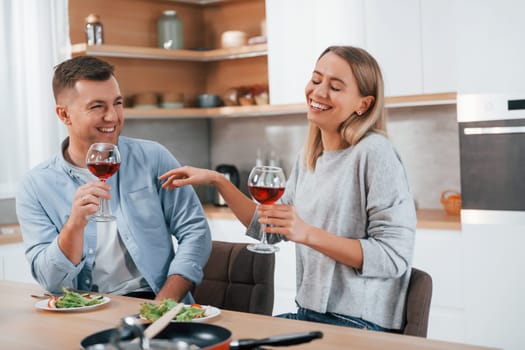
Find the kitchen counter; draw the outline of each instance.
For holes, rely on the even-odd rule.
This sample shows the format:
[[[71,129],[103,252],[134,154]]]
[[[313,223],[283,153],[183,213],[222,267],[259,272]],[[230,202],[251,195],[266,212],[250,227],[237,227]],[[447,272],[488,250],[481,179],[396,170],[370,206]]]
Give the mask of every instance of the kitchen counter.
[[[417,229],[458,230],[456,231],[461,231],[461,227],[460,216],[453,216],[446,214],[445,210],[437,209],[419,209],[417,212]],[[227,207],[218,207],[208,204],[204,206],[205,212],[208,219],[217,219],[236,220],[236,218],[232,211]],[[0,234],[0,245],[22,242],[22,237],[19,231],[19,225],[6,225],[1,227],[2,229],[14,233],[6,234]]]
[[[0,225],[0,245],[6,244],[17,243],[22,242],[22,238],[19,225],[13,224],[9,225]]]
[[[448,215],[443,209],[419,209],[417,212],[417,229],[428,229],[451,230],[461,231],[461,227],[460,216],[454,216]],[[206,214],[209,219],[227,219],[236,220],[236,218],[232,211],[227,207],[218,207],[211,205],[204,205],[204,207]]]
[[[108,304],[86,312],[56,312],[39,310],[35,308],[36,299],[30,297],[30,294],[41,294],[45,291],[36,285],[17,282],[0,281],[0,307],[2,311],[0,326],[0,343],[4,348],[17,349],[78,349],[83,338],[93,333],[116,326],[122,317],[138,312],[140,304],[147,300],[113,295],[109,296],[111,300]],[[438,350],[442,349],[475,350],[488,349],[481,347],[433,340],[409,336],[370,331],[273,317],[225,310],[221,310],[218,316],[205,322],[226,328],[232,332],[233,339],[248,338],[260,338],[283,334],[313,331],[323,331],[323,338],[310,343],[294,346],[293,349],[318,349],[331,350],[352,348],[375,350],[384,349],[423,350],[428,349]]]

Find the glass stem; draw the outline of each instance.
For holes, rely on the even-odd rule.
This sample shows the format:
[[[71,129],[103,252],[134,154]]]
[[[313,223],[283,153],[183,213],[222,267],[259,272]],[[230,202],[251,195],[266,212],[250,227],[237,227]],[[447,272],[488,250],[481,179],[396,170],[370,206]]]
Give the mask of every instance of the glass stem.
[[[267,239],[267,234],[268,233],[264,232],[264,228],[267,226],[265,224],[261,224],[261,231],[262,235],[261,240],[260,239],[261,244],[266,245],[268,244]]]
[[[102,198],[100,199],[99,210],[99,216],[107,216],[111,215],[111,212],[108,199]]]

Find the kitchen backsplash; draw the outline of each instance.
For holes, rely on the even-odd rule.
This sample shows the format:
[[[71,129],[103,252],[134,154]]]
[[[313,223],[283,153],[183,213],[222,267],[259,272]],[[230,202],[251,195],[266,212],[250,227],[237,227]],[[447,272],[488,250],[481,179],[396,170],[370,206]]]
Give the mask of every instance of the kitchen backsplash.
[[[200,167],[214,168],[219,164],[234,164],[239,169],[241,181],[241,189],[246,192],[246,182],[248,174],[255,162],[258,150],[266,157],[273,150],[281,166],[289,173],[297,154],[302,147],[307,133],[306,115],[302,114],[269,117],[205,119],[153,120],[127,120],[122,135],[155,140],[166,146],[182,164]],[[406,167],[411,188],[419,208],[441,208],[440,199],[441,192],[447,189],[460,190],[459,144],[455,105],[394,108],[388,110],[388,132]],[[13,199],[0,201],[0,224],[16,223]],[[195,189],[203,202],[211,202],[213,198],[213,189],[200,186]]]
[[[419,208],[441,208],[440,199],[441,191],[448,189],[460,191],[459,145],[455,105],[388,109],[388,135],[398,151],[406,167],[410,185]],[[307,132],[306,116],[302,114],[290,116],[279,116],[271,118],[217,119],[212,121],[211,138],[211,161],[213,166],[222,163],[232,163],[239,167],[241,174],[241,184],[245,185],[248,174],[254,163],[259,148],[267,152],[275,150],[282,166],[288,174],[293,164],[297,153],[302,148]]]

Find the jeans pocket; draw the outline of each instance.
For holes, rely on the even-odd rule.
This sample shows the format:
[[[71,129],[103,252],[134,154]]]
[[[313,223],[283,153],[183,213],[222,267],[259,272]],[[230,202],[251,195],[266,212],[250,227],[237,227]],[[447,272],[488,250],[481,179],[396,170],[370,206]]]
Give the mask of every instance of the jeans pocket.
[[[347,316],[339,314],[334,313],[330,313],[330,314],[333,318],[337,320],[336,324],[349,327],[361,329],[368,329],[367,323],[363,320],[359,318]]]

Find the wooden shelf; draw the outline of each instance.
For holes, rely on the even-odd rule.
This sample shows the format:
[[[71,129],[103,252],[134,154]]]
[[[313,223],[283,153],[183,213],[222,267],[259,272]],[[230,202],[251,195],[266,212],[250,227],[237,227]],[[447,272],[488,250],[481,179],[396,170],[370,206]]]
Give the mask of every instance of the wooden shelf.
[[[129,46],[121,45],[88,45],[85,43],[72,44],[72,55],[89,55],[109,57],[131,58],[142,59],[155,59],[181,61],[202,62],[211,62],[232,59],[247,58],[267,55],[267,44],[261,44],[251,45],[234,48],[206,50],[202,51],[198,50],[172,50],[150,47]]]
[[[265,105],[243,106],[220,107],[214,108],[193,108],[171,109],[146,109],[126,108],[124,112],[126,119],[175,119],[198,118],[216,118],[239,117],[255,117],[266,116],[285,115],[303,113],[307,112],[305,104],[291,104],[289,105]]]
[[[397,96],[385,97],[385,108],[393,108],[408,107],[419,106],[442,105],[451,105],[456,103],[457,94],[454,92],[448,92],[444,93],[426,94],[415,95]]]
[[[200,5],[204,6],[205,5],[209,5],[214,4],[227,2],[234,1],[236,0],[168,0],[175,3],[185,3],[189,4]]]
[[[193,108],[171,109],[142,109],[128,108],[123,111],[127,119],[175,119],[198,118],[215,118],[238,117],[254,117],[269,116],[286,115],[306,113],[307,109],[306,104],[285,104],[281,105],[267,105],[245,106],[238,106],[211,108]],[[456,93],[443,93],[439,94],[433,94],[406,96],[386,97],[386,108],[394,108],[418,106],[443,105],[456,104]]]

